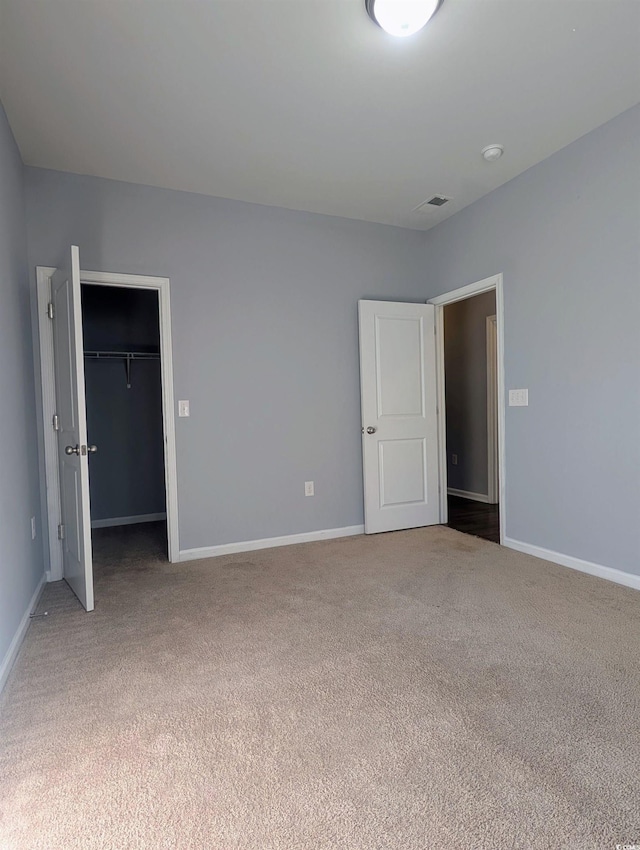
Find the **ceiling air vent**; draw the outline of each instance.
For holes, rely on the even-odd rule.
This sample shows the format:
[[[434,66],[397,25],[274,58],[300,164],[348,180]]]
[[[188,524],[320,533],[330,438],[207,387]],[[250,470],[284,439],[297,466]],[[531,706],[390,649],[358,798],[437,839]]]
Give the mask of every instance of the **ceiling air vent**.
[[[440,195],[435,195],[429,199],[416,207],[414,211],[425,211],[429,207],[440,207],[448,203],[450,199],[444,196]]]

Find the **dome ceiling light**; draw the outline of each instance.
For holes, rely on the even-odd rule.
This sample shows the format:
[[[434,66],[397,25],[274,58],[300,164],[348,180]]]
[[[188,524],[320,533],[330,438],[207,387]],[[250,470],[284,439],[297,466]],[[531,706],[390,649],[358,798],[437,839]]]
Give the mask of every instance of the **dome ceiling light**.
[[[398,37],[405,37],[415,34],[424,27],[433,16],[441,4],[443,0],[365,0],[366,11],[374,22],[391,35]]]

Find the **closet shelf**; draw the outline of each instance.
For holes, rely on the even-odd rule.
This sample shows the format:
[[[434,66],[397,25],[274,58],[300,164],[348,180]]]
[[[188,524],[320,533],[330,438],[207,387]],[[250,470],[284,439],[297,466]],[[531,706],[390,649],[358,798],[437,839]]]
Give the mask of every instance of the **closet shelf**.
[[[101,359],[160,359],[160,353],[148,352],[143,352],[131,351],[127,352],[119,351],[85,351],[84,356],[88,358]]]
[[[127,388],[131,389],[131,364],[133,361],[148,360],[160,360],[160,354],[155,352],[127,351],[94,351],[88,350],[84,352],[84,358],[91,359],[116,360],[120,359],[124,361],[126,373],[126,378]]]

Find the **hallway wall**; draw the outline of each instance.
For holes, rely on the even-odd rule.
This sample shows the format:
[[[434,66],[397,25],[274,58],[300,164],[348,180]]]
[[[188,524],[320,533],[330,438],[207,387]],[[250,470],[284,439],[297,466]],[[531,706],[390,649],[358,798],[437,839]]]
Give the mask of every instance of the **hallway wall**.
[[[496,303],[495,292],[488,292],[445,306],[444,312],[445,338],[444,342],[445,364],[447,462],[448,487],[471,493],[487,495],[488,489],[487,383],[486,318],[496,313]],[[457,455],[457,465],[453,461],[453,454]]]

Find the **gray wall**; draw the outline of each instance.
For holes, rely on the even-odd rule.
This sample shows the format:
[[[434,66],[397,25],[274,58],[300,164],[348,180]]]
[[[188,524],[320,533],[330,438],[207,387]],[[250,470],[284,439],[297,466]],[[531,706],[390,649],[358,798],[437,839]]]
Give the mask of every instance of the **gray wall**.
[[[508,537],[610,567],[640,575],[640,107],[636,107],[572,144],[429,232],[423,253],[430,297],[503,271],[505,306],[506,388],[529,388],[529,408],[506,408],[506,530]]]
[[[181,549],[361,523],[362,497],[356,302],[361,297],[420,300],[500,272],[505,273],[506,387],[529,387],[530,407],[506,409],[506,530],[509,537],[636,574],[640,573],[640,391],[640,285],[639,227],[640,203],[640,109],[636,107],[563,150],[426,234],[30,168],[26,169],[30,266],[56,264],[65,245],[79,243],[83,268],[169,276],[172,282],[176,398],[190,398],[193,418],[177,420]],[[304,498],[303,481],[315,479],[317,496]]]
[[[488,485],[487,390],[486,317],[496,314],[495,292],[488,292],[450,305],[444,308],[445,339],[446,434],[447,448],[448,487],[473,493],[487,495]],[[451,458],[455,452],[458,462],[455,466]]]
[[[0,443],[3,447],[2,473],[0,477],[0,664],[4,657],[43,573],[42,534],[37,459],[37,438],[35,422],[35,398],[24,198],[23,189],[23,165],[3,109],[0,103],[0,283],[2,300],[0,306],[0,397],[2,401],[2,415],[0,419]],[[32,516],[36,517],[37,538],[32,542],[30,520]]]
[[[91,519],[97,520],[136,516],[165,512],[165,503],[160,360],[138,361],[131,365],[131,387],[127,388],[124,361],[85,359],[85,375],[88,440],[98,446],[98,452],[90,456]],[[83,285],[82,292],[84,350],[159,352],[158,294],[150,291]]]
[[[362,297],[425,300],[424,234],[386,226],[302,213],[38,169],[26,168],[30,265],[56,265],[65,245],[79,244],[84,269],[168,276],[171,280],[175,398],[191,401],[191,419],[177,419],[179,523],[181,549],[360,524],[363,519],[357,321],[357,300]],[[304,481],[315,480],[315,497],[304,497]]]

